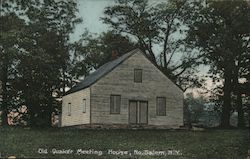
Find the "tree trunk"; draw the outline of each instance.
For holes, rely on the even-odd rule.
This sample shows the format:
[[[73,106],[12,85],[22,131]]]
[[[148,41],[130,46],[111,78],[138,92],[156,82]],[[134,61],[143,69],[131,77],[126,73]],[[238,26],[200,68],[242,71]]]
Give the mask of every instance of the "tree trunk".
[[[238,117],[238,125],[236,125],[240,128],[246,127],[245,126],[244,117],[244,113],[242,105],[242,98],[241,93],[238,89],[237,94],[237,103],[236,101],[237,105]]]
[[[35,116],[35,114],[33,108],[32,109],[33,105],[32,104],[28,104],[29,111],[30,119],[30,126],[33,127],[36,125]]]
[[[61,96],[65,95],[65,92],[67,91],[65,91],[67,83],[66,85],[66,71],[64,70],[67,70],[63,68],[62,70],[63,76],[63,95]]]
[[[244,113],[242,103],[242,91],[239,81],[239,70],[237,66],[234,71],[233,77],[234,89],[235,90],[233,90],[237,97],[236,98],[236,103],[238,115],[238,121],[237,125],[239,128],[243,128],[245,126],[244,119]]]
[[[1,109],[2,113],[1,117],[2,123],[0,124],[4,125],[8,125],[8,119],[7,114],[8,116],[8,112],[7,108],[8,110],[7,103],[8,103],[7,100],[7,87],[8,73],[8,69],[6,61],[4,62],[3,62],[1,78],[2,92],[2,102]]]
[[[49,100],[49,104],[48,107],[49,105],[48,109],[47,120],[48,118],[47,126],[51,127],[52,125],[52,119],[53,105],[53,100],[52,91],[51,94],[49,95],[51,95]]]
[[[31,101],[30,96],[32,95],[28,94],[28,98],[26,98],[26,105],[28,109],[28,113],[30,118],[29,117],[29,122],[31,123],[29,123],[31,127],[35,127],[36,125],[36,119],[35,114],[34,103],[36,102]]]
[[[167,49],[168,41],[170,33],[170,25],[171,27],[170,23],[167,28],[167,31],[165,35],[164,43],[163,48],[163,52],[164,62],[163,62],[164,64],[164,68],[167,69],[168,65],[167,67],[168,63],[167,65]]]
[[[231,100],[232,84],[232,71],[230,67],[226,67],[225,69],[224,76],[224,85],[223,92],[224,90],[223,101],[222,111],[221,120],[221,127],[225,128],[229,128],[230,126],[230,118],[231,104]]]

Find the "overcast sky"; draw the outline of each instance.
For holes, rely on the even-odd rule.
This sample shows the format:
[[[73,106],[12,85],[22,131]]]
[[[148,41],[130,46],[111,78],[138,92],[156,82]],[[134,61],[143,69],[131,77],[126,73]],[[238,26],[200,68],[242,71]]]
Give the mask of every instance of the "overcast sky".
[[[104,31],[108,30],[108,26],[102,23],[101,19],[99,18],[103,16],[104,8],[106,7],[115,4],[114,1],[115,0],[78,0],[79,15],[83,20],[82,24],[76,26],[74,34],[70,37],[73,41],[79,39],[79,37],[85,30],[86,29],[92,33],[96,33],[98,34]]]
[[[86,29],[92,33],[96,33],[99,34],[109,29],[107,25],[102,23],[102,22],[99,17],[103,17],[103,14],[105,7],[114,5],[115,4],[115,0],[77,0],[79,12],[79,16],[83,19],[83,23],[76,26],[75,31],[72,35],[71,38],[72,41],[78,40],[80,36],[85,30]],[[167,0],[149,0],[149,4],[153,5],[158,3],[166,1]]]

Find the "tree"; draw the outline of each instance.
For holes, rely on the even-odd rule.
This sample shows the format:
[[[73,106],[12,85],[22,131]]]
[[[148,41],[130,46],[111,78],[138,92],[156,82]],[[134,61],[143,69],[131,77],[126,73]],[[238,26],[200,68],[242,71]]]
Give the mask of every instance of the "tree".
[[[191,114],[189,114],[191,118],[191,122],[194,123],[198,123],[203,111],[204,111],[204,106],[206,102],[207,101],[203,98],[205,97],[200,96],[198,97],[194,97],[193,93],[188,93],[186,96],[186,97],[184,101],[185,105],[187,106],[186,111],[187,111]]]
[[[27,11],[27,15],[29,19],[29,26],[26,33],[29,33],[24,37],[30,39],[22,44],[26,52],[28,53],[23,56],[19,66],[20,80],[22,82],[21,89],[26,103],[29,109],[31,120],[31,125],[41,124],[40,119],[47,119],[46,125],[51,125],[51,114],[53,110],[53,104],[60,91],[59,91],[63,77],[66,68],[69,60],[69,35],[73,30],[76,23],[82,22],[75,15],[77,11],[76,4],[75,2],[63,1],[45,1],[37,6],[30,6]]]
[[[10,12],[17,16],[16,17],[26,22],[24,26],[14,25],[20,32],[20,37],[18,43],[13,43],[12,48],[16,48],[15,53],[19,52],[18,57],[14,67],[16,72],[10,75],[14,77],[12,90],[16,90],[18,97],[17,99],[28,107],[28,112],[30,116],[30,121],[31,125],[39,125],[43,124],[50,125],[51,119],[51,113],[56,102],[55,98],[61,95],[61,89],[65,82],[64,77],[65,71],[68,66],[69,58],[69,35],[73,30],[75,25],[82,21],[76,16],[77,6],[75,2],[64,1],[55,1],[51,0],[45,1],[36,1],[34,0],[29,2],[22,0],[15,1],[6,1],[2,3],[4,10],[8,13]],[[11,40],[11,38],[7,36],[6,40]],[[10,52],[6,53],[9,57]],[[22,13],[18,13],[20,9]],[[15,34],[7,34],[12,36]],[[3,66],[7,66],[5,63]]]
[[[246,34],[244,38],[248,38],[248,40],[246,40],[246,39],[242,41],[243,48],[240,50],[239,49],[240,54],[238,59],[236,61],[236,67],[234,70],[233,78],[234,86],[233,91],[237,98],[236,97],[236,101],[238,116],[238,127],[245,127],[244,110],[248,110],[243,106],[242,97],[244,95],[250,94],[246,91],[248,87],[249,89],[250,71],[250,60],[249,62],[250,56],[250,42],[249,44],[250,38],[250,31],[247,36]],[[245,80],[244,82],[240,82],[240,80]]]
[[[210,72],[214,78],[222,78],[224,82],[223,83],[223,100],[221,120],[221,126],[226,128],[230,126],[230,115],[232,108],[232,102],[231,95],[234,89],[232,86],[234,85],[233,80],[238,79],[234,81],[237,83],[243,72],[238,72],[245,66],[244,64],[245,58],[247,54],[249,55],[250,15],[250,9],[249,4],[245,1],[208,1],[204,6],[200,5],[200,7],[193,17],[194,18],[189,20],[193,22],[190,23],[189,38],[189,43],[196,45],[199,50],[205,55],[205,62],[210,64]]]
[[[1,7],[0,12],[1,12],[0,23],[1,32],[0,41],[0,80],[1,86],[2,92],[1,90],[2,100],[0,104],[0,105],[2,113],[1,117],[2,119],[2,125],[7,125],[7,116],[9,108],[14,104],[16,103],[12,103],[13,99],[12,98],[16,92],[11,88],[12,86],[11,82],[14,80],[13,76],[16,72],[15,67],[18,61],[18,54],[20,54],[19,47],[19,42],[21,37],[20,37],[23,30],[22,28],[25,26],[24,20],[19,17],[18,16],[12,9],[14,9],[8,4],[10,3],[1,3]]]
[[[87,32],[82,35],[82,39],[74,43],[72,47],[72,52],[73,56],[72,61],[72,66],[73,66],[70,71],[70,73],[74,79],[76,79],[80,77],[88,75],[91,70],[96,69],[97,69],[104,64],[112,60],[112,52],[116,52],[119,54],[116,56],[121,56],[129,51],[133,50],[137,47],[136,44],[129,40],[130,39],[126,36],[122,36],[121,34],[117,34],[112,31],[107,31],[96,37],[94,37]]]
[[[116,5],[106,8],[104,12],[105,16],[102,19],[105,23],[112,27],[118,34],[128,35],[132,40],[136,41],[149,58],[166,74],[176,83],[180,85],[185,89],[186,89],[192,85],[199,85],[198,78],[195,74],[195,66],[199,65],[201,56],[199,53],[184,45],[185,33],[188,29],[185,24],[185,15],[191,14],[192,9],[191,2],[185,1],[172,0],[165,2],[153,4],[143,0],[118,0]],[[154,50],[161,50],[159,52]]]

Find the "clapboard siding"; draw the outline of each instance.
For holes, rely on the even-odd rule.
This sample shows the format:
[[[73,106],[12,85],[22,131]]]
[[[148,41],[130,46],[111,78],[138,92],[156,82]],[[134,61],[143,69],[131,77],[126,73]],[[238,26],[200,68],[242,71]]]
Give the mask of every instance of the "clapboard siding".
[[[183,92],[171,81],[142,54],[142,52],[138,51],[122,63],[91,86],[91,123],[106,124],[128,124],[129,110],[129,100],[143,100],[148,101],[148,125],[163,125],[174,126],[172,127],[183,125]],[[120,114],[110,114],[110,95],[112,94],[121,95],[121,103]],[[156,97],[166,97],[166,116],[156,116]],[[142,83],[134,83],[134,69],[142,69]]]
[[[90,122],[90,88],[86,88],[86,89],[75,92],[67,95],[63,97],[62,102],[63,100],[62,107],[62,113],[61,122],[61,126],[67,126],[85,124],[89,124]],[[83,111],[83,99],[86,99],[86,111],[84,114]],[[71,114],[69,117],[68,112],[68,103],[71,103]]]

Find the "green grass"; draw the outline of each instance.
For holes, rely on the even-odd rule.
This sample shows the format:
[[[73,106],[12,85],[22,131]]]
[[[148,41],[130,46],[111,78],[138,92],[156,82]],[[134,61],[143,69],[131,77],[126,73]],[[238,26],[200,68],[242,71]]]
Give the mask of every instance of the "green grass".
[[[226,158],[228,159],[233,158],[238,159],[247,157],[247,152],[250,147],[248,132],[248,130],[207,130],[203,132],[181,131],[159,130],[85,130],[61,128],[47,128],[31,129],[19,127],[0,127],[0,152],[2,157],[15,156],[19,158],[68,158],[138,158],[166,158],[166,156],[136,156],[132,154],[132,156],[118,156],[105,154],[101,156],[93,155],[54,155],[50,152],[53,148],[60,149],[69,149],[76,150],[81,148],[87,150],[89,149],[100,150],[105,153],[108,149],[119,150],[129,150],[131,153],[134,150],[169,150],[167,149],[179,150],[183,155],[175,156],[168,155],[167,158]],[[40,148],[48,149],[48,154],[39,154],[37,150]]]

